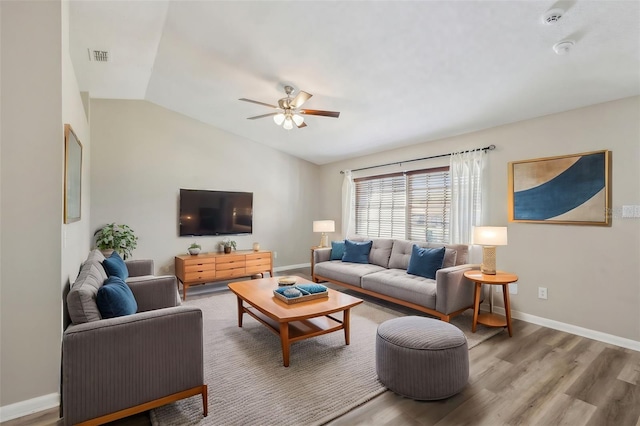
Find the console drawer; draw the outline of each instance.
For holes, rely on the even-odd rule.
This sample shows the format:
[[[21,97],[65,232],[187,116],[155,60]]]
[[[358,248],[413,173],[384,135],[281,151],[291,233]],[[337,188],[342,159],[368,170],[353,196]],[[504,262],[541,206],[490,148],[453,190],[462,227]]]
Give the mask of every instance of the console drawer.
[[[212,280],[216,278],[216,271],[212,270],[207,271],[196,271],[185,273],[184,278],[184,282],[194,282],[199,281]]]

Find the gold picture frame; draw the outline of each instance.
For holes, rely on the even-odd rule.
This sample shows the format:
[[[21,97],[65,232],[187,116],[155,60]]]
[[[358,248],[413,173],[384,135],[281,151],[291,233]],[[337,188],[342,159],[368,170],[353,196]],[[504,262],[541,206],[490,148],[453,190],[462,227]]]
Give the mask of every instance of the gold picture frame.
[[[64,124],[64,131],[65,155],[64,196],[64,223],[66,224],[75,222],[81,220],[81,200],[82,178],[82,159],[83,147],[72,128],[70,124]]]
[[[508,164],[508,186],[509,222],[560,224],[606,226],[611,226],[611,152],[607,150],[510,162]]]

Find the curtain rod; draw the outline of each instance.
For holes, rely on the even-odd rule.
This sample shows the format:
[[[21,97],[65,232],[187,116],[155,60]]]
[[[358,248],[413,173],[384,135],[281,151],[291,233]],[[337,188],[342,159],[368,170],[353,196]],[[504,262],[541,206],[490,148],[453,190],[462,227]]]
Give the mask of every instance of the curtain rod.
[[[443,154],[426,157],[396,162],[383,164],[379,165],[360,168],[355,169],[351,170],[352,172],[382,167],[393,165],[400,165],[406,163],[430,159],[443,157],[450,156],[456,153],[446,153],[448,154]],[[484,151],[495,150],[496,146],[492,144],[483,148],[478,148]],[[464,151],[456,152],[458,153],[465,153],[470,152],[475,150],[468,150]],[[344,174],[344,171],[340,171],[341,174]]]

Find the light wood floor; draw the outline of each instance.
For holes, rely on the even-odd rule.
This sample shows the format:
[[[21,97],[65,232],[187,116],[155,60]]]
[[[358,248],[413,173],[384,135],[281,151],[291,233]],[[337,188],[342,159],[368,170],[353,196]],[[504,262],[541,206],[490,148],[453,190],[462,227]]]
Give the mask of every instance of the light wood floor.
[[[388,391],[330,423],[331,426],[362,425],[426,426],[431,425],[537,425],[640,426],[640,353],[600,342],[520,321],[514,320],[514,334],[512,338],[504,331],[470,350],[470,376],[468,386],[459,394],[444,401],[420,402],[398,396]],[[58,424],[58,409],[54,409],[4,423],[1,426],[52,426]],[[147,413],[109,424],[113,426],[150,426]],[[309,268],[285,273],[309,273]]]

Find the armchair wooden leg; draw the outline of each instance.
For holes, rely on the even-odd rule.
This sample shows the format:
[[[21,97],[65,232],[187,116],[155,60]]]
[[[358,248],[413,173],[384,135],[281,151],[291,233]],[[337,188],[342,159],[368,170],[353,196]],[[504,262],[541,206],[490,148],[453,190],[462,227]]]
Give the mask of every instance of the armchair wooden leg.
[[[203,407],[203,413],[204,417],[208,417],[208,389],[207,385],[203,385],[202,391]]]

